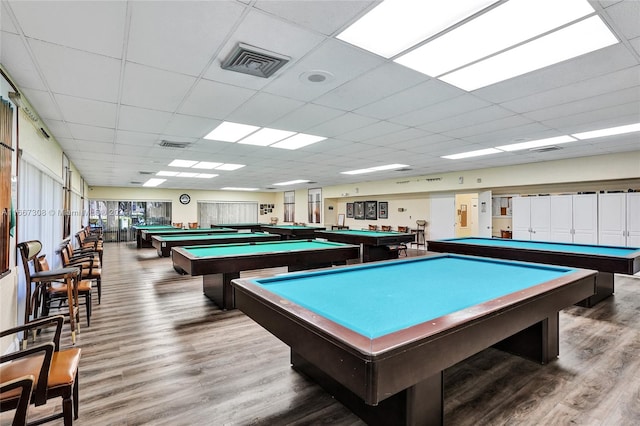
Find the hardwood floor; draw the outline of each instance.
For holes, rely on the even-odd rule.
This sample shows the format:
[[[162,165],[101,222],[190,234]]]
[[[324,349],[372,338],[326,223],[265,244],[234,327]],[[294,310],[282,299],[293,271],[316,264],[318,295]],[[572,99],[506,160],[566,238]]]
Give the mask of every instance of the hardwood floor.
[[[76,344],[83,349],[80,373],[80,417],[75,424],[82,425],[362,425],[360,420],[320,388],[289,368],[289,348],[238,311],[221,311],[202,294],[202,277],[179,276],[173,269],[170,258],[159,258],[154,249],[136,249],[132,243],[107,243],[104,250],[102,305],[95,304],[90,328],[84,321]],[[617,276],[615,295],[592,308],[569,307],[560,316],[560,358],[548,365],[540,365],[494,349],[485,350],[445,372],[445,420],[447,425],[640,425],[640,279]],[[31,419],[59,408],[58,401],[30,410]],[[64,346],[70,346],[70,335],[65,327]],[[11,422],[5,412],[0,423],[7,426]],[[410,249],[409,256],[426,253]]]

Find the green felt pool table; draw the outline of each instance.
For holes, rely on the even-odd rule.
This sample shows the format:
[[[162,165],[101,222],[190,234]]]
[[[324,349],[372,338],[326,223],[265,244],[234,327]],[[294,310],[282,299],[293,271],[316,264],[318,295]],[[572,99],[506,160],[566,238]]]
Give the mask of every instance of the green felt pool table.
[[[351,244],[362,244],[362,261],[366,263],[372,261],[393,259],[398,258],[398,254],[397,245],[414,241],[416,237],[412,234],[387,231],[351,230],[334,230],[330,231],[317,231],[315,235],[319,238],[325,238],[331,241],[341,242]]]
[[[171,230],[178,229],[169,225],[135,225],[130,228],[135,232],[136,238],[136,244],[137,248],[147,247],[151,247],[151,241],[142,241],[142,230]]]
[[[316,381],[366,422],[375,425],[434,425],[443,423],[443,370],[492,345],[546,364],[559,355],[559,311],[595,293],[595,271],[459,255],[435,255],[387,262],[378,262],[310,272],[287,274],[269,278],[233,279],[238,308],[290,347],[293,367]]]
[[[226,223],[222,224],[212,224],[210,228],[229,228],[241,230],[247,230],[251,232],[260,232],[262,231],[261,227],[268,224],[256,223]]]
[[[152,244],[157,250],[159,257],[169,257],[173,247],[203,245],[238,243],[258,242],[279,241],[281,237],[276,234],[241,232],[189,235],[156,235],[152,236]]]
[[[315,238],[315,232],[319,230],[323,230],[327,228],[323,227],[309,226],[291,225],[263,225],[261,229],[265,232],[273,233],[281,235],[283,239],[311,239]]]
[[[152,237],[157,235],[170,236],[168,235],[176,236],[199,235],[210,235],[218,233],[224,233],[237,232],[237,230],[228,228],[202,228],[190,229],[173,228],[169,229],[145,229],[141,230],[141,239],[142,243],[141,247],[153,247],[152,242]]]
[[[581,306],[590,307],[607,297],[611,296],[614,291],[614,273],[633,275],[640,271],[640,248],[607,246],[539,241],[529,241],[506,239],[474,238],[459,238],[429,241],[427,246],[429,251],[453,253],[550,264],[579,268],[585,268],[597,270],[597,293],[577,304]]]
[[[194,276],[203,275],[203,293],[223,309],[235,309],[235,298],[231,280],[240,276],[240,272],[251,270],[287,266],[289,271],[295,271],[328,267],[334,265],[344,265],[348,259],[357,259],[359,255],[359,247],[347,244],[309,240],[290,240],[285,241],[186,247],[177,247],[172,250],[172,258],[175,271],[186,273]]]

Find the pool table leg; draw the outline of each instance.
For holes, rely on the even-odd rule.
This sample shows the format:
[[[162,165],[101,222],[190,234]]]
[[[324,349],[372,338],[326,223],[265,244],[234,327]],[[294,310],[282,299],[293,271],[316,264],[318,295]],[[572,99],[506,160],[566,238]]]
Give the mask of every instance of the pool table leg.
[[[396,259],[398,258],[398,250],[393,250],[386,246],[373,246],[364,244],[362,247],[362,259],[363,263],[385,260]]]
[[[559,354],[559,313],[556,312],[555,315],[551,315],[547,318],[501,341],[494,345],[498,349],[524,357],[543,364],[546,364],[556,359]]]
[[[206,296],[224,310],[235,309],[235,294],[230,280],[232,280],[240,277],[240,272],[234,273],[224,273],[204,275],[203,278],[203,291]]]
[[[400,392],[385,399],[375,406],[365,404],[363,400],[326,373],[292,350],[291,355],[292,366],[295,370],[312,379],[344,405],[368,424],[376,426],[399,425],[444,425],[444,414],[443,371],[439,372],[428,378]]]
[[[599,272],[596,276],[596,294],[581,301],[575,305],[589,308],[593,306],[604,299],[614,294],[614,274],[609,272]]]

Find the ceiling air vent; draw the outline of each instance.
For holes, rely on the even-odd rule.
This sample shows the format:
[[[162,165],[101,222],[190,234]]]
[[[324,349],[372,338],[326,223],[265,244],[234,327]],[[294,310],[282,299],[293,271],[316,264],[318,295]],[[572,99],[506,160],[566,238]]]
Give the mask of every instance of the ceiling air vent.
[[[241,43],[239,43],[227,58],[221,65],[223,69],[265,78],[269,77],[288,62],[290,58],[285,56],[252,46]]]
[[[139,171],[139,174],[144,175],[154,175],[155,173],[156,172],[144,171]]]
[[[534,152],[539,153],[553,151],[560,150],[561,148],[557,146],[543,146],[545,147],[533,148],[529,149],[530,152]]]
[[[159,145],[163,147],[172,148],[177,148],[182,149],[186,148],[191,144],[188,142],[178,142],[174,141],[162,140]]]

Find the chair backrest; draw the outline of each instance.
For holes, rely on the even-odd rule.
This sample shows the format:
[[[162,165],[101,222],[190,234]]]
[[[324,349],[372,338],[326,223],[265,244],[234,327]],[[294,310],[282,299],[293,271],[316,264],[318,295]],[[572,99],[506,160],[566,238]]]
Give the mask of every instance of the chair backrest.
[[[368,229],[374,231],[378,229],[378,225],[368,225]]]
[[[391,226],[383,225],[381,227],[382,231],[388,232],[391,231]]]
[[[409,228],[406,226],[398,226],[398,232],[404,233],[408,233],[409,232]]]
[[[418,227],[418,230],[424,230],[426,226],[427,221],[425,220],[416,220],[416,223]]]
[[[26,283],[31,283],[31,271],[29,265],[29,263],[35,259],[42,250],[42,243],[37,240],[29,240],[31,241],[22,242],[17,245],[21,258],[25,274]]]
[[[38,256],[34,261],[34,267],[36,272],[49,271],[50,269],[48,262],[46,258],[46,254],[45,254]]]
[[[197,229],[198,227],[198,223],[196,222],[189,222],[188,224],[188,228],[191,229]]]
[[[180,223],[173,223],[172,226],[178,228],[182,229],[183,227],[183,223],[179,222]]]
[[[12,425],[25,425],[26,424],[27,415],[35,380],[34,375],[26,375],[12,380],[0,382],[0,394],[11,395],[19,395],[19,400],[15,407],[16,409],[12,423]]]
[[[276,225],[278,222],[278,217],[271,217],[270,220],[270,224],[272,225]]]

